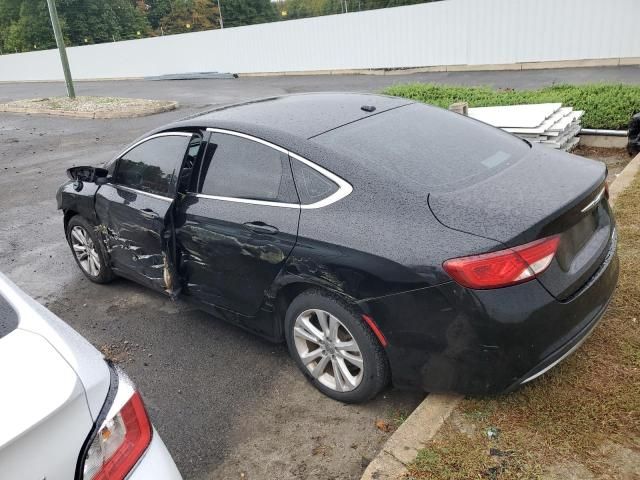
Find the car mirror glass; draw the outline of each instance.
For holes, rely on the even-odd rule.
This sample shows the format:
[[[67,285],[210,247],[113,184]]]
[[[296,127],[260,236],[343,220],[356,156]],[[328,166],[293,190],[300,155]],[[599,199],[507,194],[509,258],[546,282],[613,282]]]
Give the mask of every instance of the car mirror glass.
[[[108,174],[108,170],[102,168],[86,166],[79,166],[67,169],[67,176],[72,180],[76,181],[100,184],[106,183],[106,181]],[[100,178],[102,183],[97,183]]]

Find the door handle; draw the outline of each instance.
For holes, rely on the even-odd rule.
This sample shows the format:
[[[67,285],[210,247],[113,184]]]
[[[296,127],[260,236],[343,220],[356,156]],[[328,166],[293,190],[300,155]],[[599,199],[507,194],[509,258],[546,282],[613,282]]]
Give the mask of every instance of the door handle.
[[[143,216],[149,219],[155,219],[159,218],[159,216],[156,212],[149,208],[144,208],[146,209],[141,209],[140,212]]]
[[[278,228],[264,223],[260,221],[256,221],[252,222],[243,223],[245,227],[257,233],[268,234],[276,234],[279,232]]]

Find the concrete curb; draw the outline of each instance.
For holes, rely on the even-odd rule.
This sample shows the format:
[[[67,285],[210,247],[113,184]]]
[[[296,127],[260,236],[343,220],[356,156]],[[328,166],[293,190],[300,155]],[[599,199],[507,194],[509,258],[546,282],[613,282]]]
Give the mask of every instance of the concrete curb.
[[[618,196],[627,188],[628,188],[633,181],[635,177],[640,171],[640,154],[638,154],[629,162],[618,176],[614,180],[609,187],[609,203],[613,206]]]
[[[640,66],[640,57],[615,57],[611,58],[554,61],[523,62],[500,64],[473,64],[418,66],[412,67],[364,68],[292,71],[250,72],[236,73],[240,77],[292,76],[327,75],[403,75],[417,73],[489,71],[506,70],[520,71],[527,70],[573,68]],[[144,80],[146,77],[109,77],[105,78],[97,77],[95,78],[75,78],[75,82],[119,81],[134,80]],[[27,80],[0,80],[0,84],[7,83],[39,83],[64,82],[60,77],[55,79]]]
[[[440,65],[416,67],[396,68],[352,69],[313,70],[303,71],[255,72],[237,73],[239,77],[288,76],[327,75],[402,75],[418,73],[487,71],[508,70],[516,71],[544,69],[599,67],[640,66],[640,57],[620,58],[614,58],[555,61],[527,62],[500,64],[448,65]]]
[[[397,479],[404,475],[407,470],[406,465],[414,460],[420,448],[435,436],[437,432],[456,406],[463,396],[450,394],[429,394],[426,398],[407,419],[392,435],[387,441],[379,453],[368,466],[362,476],[360,480],[386,480]]]
[[[579,145],[591,147],[612,148],[624,148],[627,146],[628,138],[626,137],[622,137],[606,135],[590,135],[580,134],[579,137],[580,141]]]
[[[161,106],[132,108],[126,111],[108,111],[80,112],[68,110],[36,109],[27,107],[15,106],[5,104],[0,106],[0,113],[17,113],[34,115],[57,116],[87,119],[108,119],[141,117],[173,110],[178,107],[178,102],[173,101]]]
[[[368,466],[362,476],[360,480],[398,480],[407,473],[407,465],[415,459],[419,449],[432,439],[463,397],[459,395],[445,394],[429,394],[426,398],[386,442],[381,450]],[[619,195],[629,186],[640,171],[640,154],[637,154],[616,178],[609,187],[609,201],[612,206]]]

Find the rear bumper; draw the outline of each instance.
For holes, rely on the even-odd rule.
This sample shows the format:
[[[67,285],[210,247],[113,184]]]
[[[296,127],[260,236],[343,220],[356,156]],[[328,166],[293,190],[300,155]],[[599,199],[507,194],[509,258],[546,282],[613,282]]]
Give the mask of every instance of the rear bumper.
[[[380,298],[362,304],[363,309],[375,319],[388,341],[387,354],[391,365],[393,382],[398,387],[423,389],[427,391],[453,391],[470,394],[484,394],[510,391],[544,373],[572,353],[594,329],[603,315],[615,289],[619,272],[616,243],[612,241],[611,250],[599,269],[581,290],[566,301],[557,301],[537,280],[496,290],[472,290],[464,288],[453,282],[433,287]]]
[[[593,331],[601,319],[606,309],[606,305],[580,333],[564,346],[552,354],[546,359],[535,367],[521,378],[505,390],[508,392],[515,390],[519,387],[534,380],[550,370],[572,354],[580,347]]]
[[[173,460],[160,436],[154,428],[152,439],[145,453],[127,477],[127,480],[183,480]]]

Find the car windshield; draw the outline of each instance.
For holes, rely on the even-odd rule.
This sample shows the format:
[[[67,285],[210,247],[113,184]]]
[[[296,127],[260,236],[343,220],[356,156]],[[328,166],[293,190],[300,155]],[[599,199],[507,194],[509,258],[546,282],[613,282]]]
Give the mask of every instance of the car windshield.
[[[437,108],[421,104],[412,104],[358,121],[320,135],[313,140],[351,158],[366,167],[382,170],[401,177],[405,182],[417,188],[430,191],[454,189],[476,183],[505,169],[526,155],[531,147],[523,140],[480,122]]]

